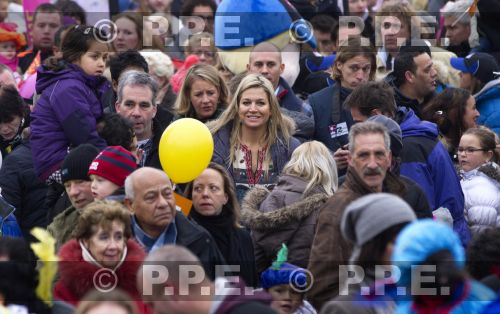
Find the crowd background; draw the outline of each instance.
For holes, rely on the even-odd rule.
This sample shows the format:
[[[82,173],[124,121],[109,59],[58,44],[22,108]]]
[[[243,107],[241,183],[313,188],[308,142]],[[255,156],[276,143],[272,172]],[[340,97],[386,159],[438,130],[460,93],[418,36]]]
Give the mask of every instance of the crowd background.
[[[500,6],[495,0],[323,0],[247,0],[112,0],[99,2],[62,0],[53,2],[0,0],[0,313],[10,313],[496,313],[500,313],[500,37]],[[165,157],[164,134],[187,118],[198,120],[213,145],[196,147],[199,137],[181,144],[191,149],[191,165]],[[156,284],[144,274],[149,264],[166,265],[171,273],[160,285],[146,293],[145,286]],[[412,267],[435,266],[433,283],[412,275]],[[181,293],[190,277],[179,270],[182,265],[194,266],[202,277]],[[416,284],[439,292],[401,296],[398,292]],[[113,279],[113,290],[108,292],[94,277],[104,272]],[[191,168],[204,168],[185,180],[176,180],[166,168],[192,174]],[[227,16],[238,16],[237,32],[227,26]],[[393,267],[399,267],[400,277],[384,277]],[[197,130],[185,128],[186,139]],[[164,287],[173,289],[173,295],[164,295]],[[344,265],[354,277],[346,277]],[[244,296],[244,288],[254,291]]]

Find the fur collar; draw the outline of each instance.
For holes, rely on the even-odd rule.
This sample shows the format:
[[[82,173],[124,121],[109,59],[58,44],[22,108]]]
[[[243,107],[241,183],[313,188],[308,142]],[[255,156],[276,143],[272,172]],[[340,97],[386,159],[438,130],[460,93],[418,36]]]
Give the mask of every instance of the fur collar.
[[[500,166],[493,162],[489,162],[485,164],[478,168],[478,170],[488,177],[500,184]]]
[[[324,203],[328,200],[328,195],[320,193],[311,195],[297,202],[271,212],[264,213],[259,210],[259,206],[266,198],[270,193],[265,187],[256,186],[249,191],[245,197],[242,204],[242,209],[241,220],[243,225],[247,226],[253,230],[262,231],[275,229],[289,224],[292,222],[297,222],[302,220],[310,215],[315,211],[320,209]]]
[[[60,280],[58,284],[63,285],[78,301],[89,291],[95,288],[94,283],[94,274],[101,269],[95,265],[85,261],[82,254],[82,250],[78,241],[74,239],[67,242],[60,250],[59,255],[60,259],[59,264],[59,270]],[[136,274],[141,264],[145,257],[145,251],[134,241],[130,239],[127,242],[127,255],[122,265],[114,272],[118,281],[117,286],[133,296],[138,296],[136,285]]]

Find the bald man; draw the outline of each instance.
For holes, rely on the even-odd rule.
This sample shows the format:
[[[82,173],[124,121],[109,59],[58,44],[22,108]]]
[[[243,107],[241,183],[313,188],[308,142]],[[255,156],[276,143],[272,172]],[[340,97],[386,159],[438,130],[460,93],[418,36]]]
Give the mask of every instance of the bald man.
[[[173,186],[165,172],[151,167],[144,167],[136,170],[125,179],[125,204],[132,214],[132,229],[135,239],[142,245],[146,252],[151,252],[167,244],[175,244],[185,246],[195,254],[201,261],[205,270],[210,277],[214,278],[215,265],[221,265],[226,264],[215,242],[206,230],[190,221],[180,212],[176,210]]]
[[[281,76],[285,68],[285,64],[282,61],[281,52],[278,47],[268,42],[264,42],[255,46],[251,52],[249,58],[249,62],[247,65],[248,72],[253,73],[260,74],[268,79],[273,85],[278,100],[283,112],[291,117],[296,122],[297,128],[295,136],[304,141],[312,137],[314,130],[314,120],[312,116],[312,111],[296,96],[291,88],[288,84]]]

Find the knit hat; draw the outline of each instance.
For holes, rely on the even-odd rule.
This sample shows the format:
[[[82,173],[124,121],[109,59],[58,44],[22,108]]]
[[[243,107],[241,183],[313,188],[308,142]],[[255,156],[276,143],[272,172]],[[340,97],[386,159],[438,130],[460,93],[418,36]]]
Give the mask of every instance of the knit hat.
[[[93,174],[104,178],[114,183],[120,187],[124,187],[124,182],[127,176],[131,174],[137,167],[136,160],[132,153],[120,146],[108,146],[93,160],[88,170],[88,174],[89,176]]]
[[[23,34],[18,32],[17,31],[17,25],[13,23],[7,23],[3,22],[1,23],[0,24],[0,42],[13,41],[16,45],[16,50],[20,51],[19,50],[26,45],[26,40]]]
[[[308,285],[307,278],[307,274],[305,270],[297,266],[287,263],[286,263],[288,252],[286,245],[282,243],[282,247],[278,253],[276,261],[267,269],[261,274],[261,284],[264,289],[268,289],[274,286],[286,284],[290,284],[298,291],[305,291]]]
[[[485,84],[495,79],[500,71],[500,67],[495,58],[491,55],[487,53],[473,53],[463,58],[459,58],[453,57],[449,60],[452,67],[462,72],[471,74]]]
[[[387,229],[395,225],[416,220],[416,216],[414,212],[406,202],[396,195],[385,193],[374,193],[362,197],[354,201],[346,208],[342,217],[341,226],[341,231],[344,238],[356,245],[351,257],[352,262],[359,257],[361,247],[365,244]]]
[[[398,123],[391,119],[383,115],[375,115],[368,118],[368,121],[371,121],[379,123],[383,125],[388,129],[390,137],[390,148],[393,155],[398,157],[403,147],[402,136],[402,132],[400,127]]]
[[[99,149],[91,144],[82,144],[77,147],[71,150],[64,160],[61,167],[61,174],[62,182],[64,183],[70,180],[81,180],[90,181],[90,180],[87,174],[89,167],[93,160],[99,153]]]

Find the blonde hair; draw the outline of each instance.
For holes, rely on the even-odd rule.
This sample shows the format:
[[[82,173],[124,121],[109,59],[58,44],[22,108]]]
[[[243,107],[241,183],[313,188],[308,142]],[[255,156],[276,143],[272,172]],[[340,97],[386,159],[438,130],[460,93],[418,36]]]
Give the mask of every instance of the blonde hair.
[[[284,166],[282,173],[288,175],[298,177],[308,181],[306,188],[303,193],[305,195],[314,188],[318,186],[322,187],[326,194],[330,196],[338,189],[338,176],[336,164],[331,153],[325,145],[317,141],[310,141],[302,144],[292,153],[290,161]]]
[[[195,118],[196,114],[193,106],[192,106],[190,98],[191,88],[195,80],[199,80],[200,79],[213,85],[217,89],[219,96],[217,107],[222,106],[224,109],[227,105],[228,99],[228,92],[227,87],[223,79],[215,68],[211,65],[197,64],[192,66],[187,73],[178,95],[174,106],[178,115]]]
[[[170,57],[166,54],[160,51],[155,50],[153,51],[145,51],[143,50],[138,52],[143,56],[146,61],[148,65],[150,74],[154,74],[158,77],[164,77],[170,79],[174,72],[174,66],[172,61]]]
[[[221,115],[218,119],[207,124],[212,134],[214,134],[228,124],[232,124],[230,140],[230,161],[232,164],[235,160],[235,152],[240,149],[241,141],[241,121],[238,113],[239,105],[243,92],[253,88],[260,88],[267,94],[271,114],[267,124],[267,130],[264,140],[264,144],[268,147],[265,158],[263,168],[266,174],[268,170],[271,157],[269,148],[274,144],[281,141],[286,147],[295,130],[295,124],[293,120],[285,115],[281,114],[279,103],[276,97],[272,83],[263,76],[256,74],[248,74],[240,83],[233,97],[229,106]]]

